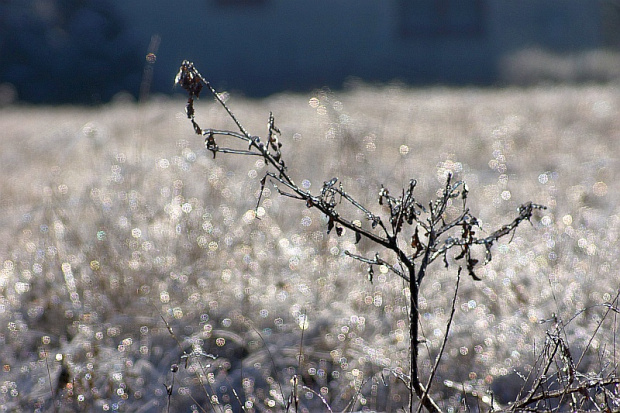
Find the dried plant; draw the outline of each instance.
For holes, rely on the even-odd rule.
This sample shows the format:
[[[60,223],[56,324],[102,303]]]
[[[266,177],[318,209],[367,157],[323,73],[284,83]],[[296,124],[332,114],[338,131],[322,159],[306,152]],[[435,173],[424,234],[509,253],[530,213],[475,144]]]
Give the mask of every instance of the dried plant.
[[[575,361],[571,347],[567,340],[565,330],[568,324],[581,314],[594,308],[587,308],[580,311],[567,322],[555,315],[550,319],[542,322],[552,322],[553,326],[546,334],[545,342],[534,367],[525,379],[525,383],[529,383],[527,390],[523,388],[516,401],[510,405],[509,411],[556,411],[565,408],[567,404],[571,411],[590,411],[595,410],[616,411],[620,405],[620,397],[618,393],[618,387],[620,380],[616,375],[616,365],[603,365],[598,373],[583,373],[583,360],[598,332],[611,314],[617,314],[619,310],[617,304],[620,294],[619,289],[614,299],[610,302],[595,306],[604,308],[602,316],[596,324],[579,358]],[[611,344],[615,353],[615,343]]]
[[[265,171],[280,173],[244,140],[214,134],[215,144],[258,153],[256,157],[217,155],[217,160],[197,141],[192,144],[179,101],[155,101],[138,106],[120,103],[93,110],[85,108],[8,107],[0,122],[6,134],[20,139],[5,139],[4,226],[5,243],[0,268],[0,357],[2,361],[0,404],[7,411],[289,411],[405,411],[409,400],[409,282],[388,269],[388,264],[412,278],[394,252],[361,235],[335,220],[328,236],[329,216],[292,199],[274,199],[274,185],[298,197],[292,190],[269,175],[260,183]],[[467,205],[482,219],[472,236],[492,235],[495,223],[511,222],[519,199],[534,199],[551,207],[532,216],[536,231],[522,228],[494,244],[491,264],[484,267],[485,244],[470,246],[477,282],[472,282],[459,244],[428,267],[419,292],[419,380],[437,405],[445,411],[618,411],[620,406],[617,353],[620,215],[620,186],[616,136],[620,99],[608,85],[553,88],[452,90],[356,86],[337,95],[323,89],[310,96],[284,94],[258,101],[235,99],[235,113],[248,131],[263,130],[260,115],[265,104],[277,114],[287,175],[320,198],[324,180],[339,176],[331,190],[344,190],[391,229],[389,198],[377,204],[381,177],[395,200],[406,194],[410,175],[419,178],[414,197],[428,211],[428,200],[443,197],[448,169],[470,184]],[[208,118],[211,127],[240,131],[203,84],[195,119]],[[334,212],[384,239],[385,229],[366,220],[366,214],[336,191]],[[410,226],[405,219],[396,244],[410,257],[416,256],[415,233],[426,246],[425,214],[422,210]],[[448,199],[444,221],[451,222],[462,214],[463,195]],[[456,226],[442,236],[462,239],[463,226]],[[416,394],[412,409],[427,410]],[[424,251],[412,260],[419,271]],[[355,261],[344,249],[369,260]]]
[[[276,125],[274,116],[270,112],[266,139],[252,135],[244,128],[214,88],[189,61],[184,61],[174,81],[189,93],[186,111],[196,133],[205,137],[206,148],[215,156],[219,153],[261,157],[270,168],[261,180],[261,194],[267,183],[271,183],[279,194],[303,202],[307,207],[316,209],[327,217],[327,233],[334,231],[341,237],[345,228],[354,233],[356,244],[364,237],[379,247],[379,252],[371,257],[344,252],[351,257],[368,265],[368,279],[373,282],[374,267],[383,265],[407,283],[409,292],[409,337],[411,350],[409,376],[402,377],[410,391],[410,411],[416,397],[425,408],[435,413],[441,410],[429,394],[430,380],[425,387],[418,371],[419,320],[418,301],[420,286],[428,272],[429,265],[439,259],[448,267],[452,259],[461,267],[465,267],[472,279],[479,280],[475,268],[492,260],[492,246],[501,238],[513,234],[520,224],[531,219],[535,211],[546,207],[529,202],[520,206],[513,221],[485,236],[480,236],[480,221],[472,214],[467,206],[468,188],[464,181],[454,181],[452,174],[447,174],[445,185],[436,199],[429,201],[420,201],[415,194],[417,180],[411,179],[408,186],[395,196],[383,185],[376,199],[381,213],[376,213],[355,199],[335,177],[325,181],[319,193],[312,193],[297,185],[289,174],[282,150],[281,133]],[[237,126],[239,131],[202,128],[195,119],[194,102],[206,86]],[[248,147],[220,146],[222,138],[230,138],[243,143]],[[366,218],[366,224],[355,218],[356,210]],[[478,256],[477,247],[481,247],[484,258]],[[449,257],[449,252],[456,252],[453,258]]]

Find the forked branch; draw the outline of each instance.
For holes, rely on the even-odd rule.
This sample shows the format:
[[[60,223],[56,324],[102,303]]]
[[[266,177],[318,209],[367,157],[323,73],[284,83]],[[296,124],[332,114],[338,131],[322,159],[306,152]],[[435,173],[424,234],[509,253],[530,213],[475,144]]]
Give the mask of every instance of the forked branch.
[[[206,147],[215,157],[217,153],[261,157],[269,168],[261,181],[261,194],[267,182],[273,185],[279,194],[304,202],[306,207],[316,209],[327,217],[327,232],[335,231],[337,236],[342,236],[344,227],[354,234],[356,244],[365,238],[381,250],[371,257],[345,252],[349,256],[367,265],[369,282],[373,282],[374,266],[383,266],[408,283],[410,294],[410,342],[411,350],[409,383],[410,397],[409,408],[413,410],[414,395],[428,411],[436,412],[441,411],[419,378],[418,369],[418,326],[419,320],[418,303],[419,287],[431,263],[441,257],[447,267],[449,263],[447,252],[455,248],[454,260],[464,260],[469,274],[476,280],[475,268],[481,263],[472,250],[475,245],[483,245],[486,249],[484,264],[492,259],[491,248],[499,239],[512,234],[523,221],[529,221],[536,210],[545,209],[541,205],[526,203],[519,208],[517,217],[510,223],[501,227],[486,237],[478,237],[479,221],[467,208],[468,188],[463,181],[453,182],[453,176],[449,174],[440,196],[428,202],[419,202],[415,193],[417,181],[413,178],[397,197],[392,195],[387,187],[382,186],[378,196],[378,207],[385,211],[377,214],[357,200],[345,190],[337,177],[325,181],[319,193],[314,194],[298,186],[289,174],[282,152],[281,131],[276,127],[274,115],[270,112],[266,139],[252,135],[245,129],[210,83],[203,77],[189,61],[184,61],[174,81],[188,92],[186,111],[196,133],[204,137]],[[221,130],[202,128],[195,120],[194,103],[205,86],[238,127],[239,131]],[[360,225],[360,221],[340,213],[342,204],[347,204],[365,216],[367,222]],[[237,140],[242,144],[238,148],[220,145],[223,139]],[[460,206],[460,212],[453,218],[447,212],[457,202]],[[433,369],[434,376],[440,360],[440,356]],[[432,376],[426,387],[431,387]],[[445,332],[448,338],[450,324]]]

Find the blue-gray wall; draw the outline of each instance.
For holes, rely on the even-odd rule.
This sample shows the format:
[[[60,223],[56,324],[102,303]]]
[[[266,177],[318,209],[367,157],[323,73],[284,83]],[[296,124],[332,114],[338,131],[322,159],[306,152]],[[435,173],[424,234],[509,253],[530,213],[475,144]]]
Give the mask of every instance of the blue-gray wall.
[[[6,0],[0,3],[0,84],[13,84],[21,98],[34,101],[71,101],[104,101],[124,87],[137,95],[143,75],[146,55],[153,36],[160,37],[151,90],[170,94],[173,90],[172,80],[182,60],[191,59],[206,77],[218,86],[252,95],[264,95],[285,90],[305,90],[326,85],[336,88],[352,75],[371,82],[398,79],[409,83],[492,84],[499,78],[498,68],[505,57],[524,49],[536,48],[555,53],[571,53],[610,46],[618,37],[618,19],[609,16],[620,9],[612,7],[618,0],[175,0]]]
[[[301,89],[325,85],[340,85],[348,76],[356,76],[369,81],[399,79],[409,82],[488,83],[496,81],[498,62],[502,57],[524,48],[537,47],[561,53],[601,47],[603,43],[600,4],[592,0],[385,0],[266,0],[262,1],[190,0],[185,1],[117,0],[117,7],[135,24],[146,46],[151,35],[158,34],[161,40],[155,72],[158,82],[170,83],[170,75],[184,58],[193,60],[206,77],[217,83],[253,94],[265,94],[284,89]],[[443,3],[443,10],[436,6]]]

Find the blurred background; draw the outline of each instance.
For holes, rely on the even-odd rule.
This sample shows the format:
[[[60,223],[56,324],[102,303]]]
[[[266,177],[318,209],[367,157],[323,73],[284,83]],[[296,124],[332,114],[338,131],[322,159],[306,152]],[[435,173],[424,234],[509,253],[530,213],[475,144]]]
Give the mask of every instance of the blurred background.
[[[352,81],[377,82],[399,81],[408,84],[482,85],[533,84],[544,82],[603,82],[620,78],[620,1],[616,0],[386,0],[317,0],[310,2],[298,0],[197,0],[169,1],[137,0],[2,0],[0,4],[0,105],[18,101],[37,103],[103,103],[117,97],[144,97],[151,92],[167,94],[175,93],[172,80],[182,59],[192,60],[209,80],[218,87],[257,97],[288,91],[306,90],[326,86],[336,89]]]
[[[575,378],[618,377],[617,318],[604,317],[617,309],[620,241],[620,0],[0,0],[0,208],[0,364],[0,411],[164,411],[197,411],[216,395],[235,412],[266,411],[291,395],[291,375],[299,373],[312,392],[302,394],[307,411],[324,411],[319,394],[337,411],[396,411],[410,396],[396,373],[408,365],[408,299],[401,279],[391,276],[386,265],[376,269],[374,281],[368,280],[368,269],[342,251],[373,257],[377,246],[348,234],[327,235],[325,217],[278,195],[276,187],[260,185],[266,169],[263,160],[209,154],[186,117],[184,100],[158,98],[182,93],[172,82],[183,59],[191,60],[226,98],[248,132],[263,134],[270,110],[277,118],[290,174],[307,190],[319,193],[324,181],[336,176],[354,198],[374,210],[380,187],[396,191],[415,176],[419,200],[433,198],[450,171],[472,188],[467,204],[482,221],[480,232],[488,234],[513,218],[518,204],[530,200],[550,208],[493,251],[493,262],[480,271],[481,283],[463,279],[451,334],[432,392],[447,408],[481,407],[464,389],[507,403],[522,393],[523,378],[544,365],[538,355],[551,353],[544,342],[557,316],[573,357],[581,354]],[[420,373],[427,378],[443,342],[453,297],[456,267],[446,271],[439,262],[422,286],[420,303],[425,341]],[[236,129],[224,110],[205,94],[196,107],[201,128]],[[556,373],[546,374],[546,390],[564,378],[565,352]],[[193,373],[209,374],[209,390]],[[191,361],[173,376],[171,365]],[[173,397],[166,394],[169,383],[176,383]],[[601,391],[591,401],[612,394]]]

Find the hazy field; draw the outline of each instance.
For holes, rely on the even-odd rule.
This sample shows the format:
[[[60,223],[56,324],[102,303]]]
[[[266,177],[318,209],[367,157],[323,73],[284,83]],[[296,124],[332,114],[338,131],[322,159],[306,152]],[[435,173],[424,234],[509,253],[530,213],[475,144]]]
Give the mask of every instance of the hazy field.
[[[407,299],[402,281],[379,270],[371,285],[364,266],[343,255],[344,250],[374,255],[372,244],[355,245],[352,235],[328,235],[321,215],[269,189],[255,218],[256,197],[265,168],[257,159],[219,155],[214,160],[185,117],[183,100],[156,100],[144,105],[121,103],[95,108],[51,107],[10,107],[0,109],[1,172],[0,315],[0,411],[52,411],[52,398],[63,411],[166,411],[169,402],[171,411],[241,411],[280,411],[291,390],[291,377],[299,372],[310,391],[302,391],[301,402],[307,411],[325,411],[319,393],[334,411],[395,411],[407,405],[407,391],[391,372],[408,368]],[[313,190],[336,175],[359,200],[374,208],[381,183],[397,193],[412,178],[418,179],[421,199],[429,199],[443,184],[447,170],[468,181],[471,208],[489,230],[511,221],[519,204],[531,201],[549,206],[532,224],[520,227],[513,240],[494,249],[494,260],[480,272],[482,281],[462,279],[454,325],[432,393],[448,408],[458,409],[466,392],[470,405],[478,406],[474,396],[491,391],[501,404],[514,399],[523,383],[518,374],[529,372],[541,351],[554,314],[566,323],[565,334],[575,361],[588,346],[578,371],[600,375],[613,373],[617,362],[615,317],[606,321],[590,343],[596,324],[618,292],[620,92],[616,86],[553,87],[530,89],[416,89],[357,86],[346,92],[275,96],[258,102],[230,96],[229,105],[251,134],[265,134],[269,110],[275,114],[292,178]],[[422,285],[423,372],[428,372],[442,339],[454,288],[456,266],[446,270],[439,263]],[[197,118],[202,127],[233,128],[222,109],[206,98],[196,104]],[[179,342],[171,336],[161,317],[165,317]],[[217,393],[220,406],[206,401]],[[175,375],[169,370],[175,362],[181,367]],[[186,365],[181,348],[192,355]],[[173,385],[170,398],[164,385]]]

